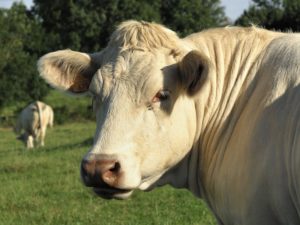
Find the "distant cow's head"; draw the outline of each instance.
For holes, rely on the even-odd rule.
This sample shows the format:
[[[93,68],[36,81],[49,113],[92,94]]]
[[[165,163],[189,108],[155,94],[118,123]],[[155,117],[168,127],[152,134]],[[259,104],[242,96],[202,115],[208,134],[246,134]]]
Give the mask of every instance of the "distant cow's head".
[[[193,95],[204,86],[208,71],[209,60],[199,52],[189,50],[188,46],[183,45],[174,32],[159,25],[142,22],[129,21],[121,24],[113,34],[107,47],[99,53],[93,54],[88,54],[65,50],[49,53],[40,59],[38,65],[41,76],[55,88],[71,93],[88,93],[92,95],[93,101],[93,107],[97,120],[97,126],[93,145],[82,161],[81,170],[81,175],[85,184],[93,188],[96,193],[103,197],[110,198],[127,198],[136,189],[146,190],[156,185],[160,185],[168,181],[161,182],[160,178],[174,167],[187,156],[194,143],[196,128]],[[182,177],[176,181],[184,185],[187,177]]]

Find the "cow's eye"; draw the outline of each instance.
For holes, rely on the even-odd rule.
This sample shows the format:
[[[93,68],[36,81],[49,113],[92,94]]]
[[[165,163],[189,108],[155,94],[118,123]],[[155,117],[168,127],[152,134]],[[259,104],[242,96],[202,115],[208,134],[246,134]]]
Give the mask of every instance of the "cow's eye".
[[[155,96],[154,97],[153,96],[152,103],[161,102],[166,100],[169,99],[170,96],[170,92],[166,90],[162,90],[158,92],[157,92]]]

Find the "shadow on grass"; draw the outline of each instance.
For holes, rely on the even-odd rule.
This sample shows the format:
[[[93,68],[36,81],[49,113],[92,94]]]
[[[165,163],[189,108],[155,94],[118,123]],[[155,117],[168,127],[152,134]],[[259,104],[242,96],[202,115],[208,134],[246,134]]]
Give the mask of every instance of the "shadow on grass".
[[[73,150],[74,148],[83,147],[87,147],[92,146],[93,142],[93,138],[88,138],[85,140],[80,142],[74,143],[72,143],[61,145],[50,147],[44,146],[46,147],[40,147],[33,150],[42,151],[48,151],[50,152],[59,150],[60,151]]]
[[[24,146],[19,147],[12,149],[2,150],[0,151],[0,155],[3,155],[10,154],[18,152],[19,153],[40,152],[57,151],[57,150],[61,151],[68,150],[72,150],[76,148],[85,147],[87,147],[92,146],[93,142],[93,138],[88,138],[80,142],[64,144],[55,146],[47,146],[47,144],[46,142],[46,146],[42,147],[32,148],[34,149],[28,149]]]
[[[24,146],[20,147],[17,147],[13,149],[3,150],[0,151],[0,156],[6,155],[9,154],[9,155],[17,153],[17,154],[22,153],[22,154],[31,153],[36,152],[34,153],[40,152],[44,152],[61,151],[65,151],[72,150],[75,148],[83,147],[87,147],[92,146],[93,142],[93,138],[88,138],[80,142],[64,144],[63,145],[51,146],[47,146],[47,144],[43,147],[39,147],[32,149],[28,149]]]

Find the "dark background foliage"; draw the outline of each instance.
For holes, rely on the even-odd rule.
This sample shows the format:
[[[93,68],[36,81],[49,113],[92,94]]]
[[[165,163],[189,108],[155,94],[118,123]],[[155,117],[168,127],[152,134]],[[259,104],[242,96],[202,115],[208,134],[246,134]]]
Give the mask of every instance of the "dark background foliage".
[[[96,52],[105,47],[111,33],[120,22],[131,19],[150,21],[161,23],[177,32],[182,37],[188,34],[212,27],[224,26],[230,23],[219,0],[106,0],[35,0],[32,8],[28,9],[21,3],[14,3],[10,9],[0,9],[0,113],[6,107],[13,105],[24,104],[34,100],[42,100],[48,95],[50,88],[39,78],[36,68],[36,62],[41,55],[51,51],[68,48],[75,50],[87,52]],[[243,26],[254,24],[270,29],[300,31],[300,0],[253,0],[251,4],[233,24]]]
[[[296,31],[294,32],[300,31],[300,0],[252,0],[253,4],[246,10],[243,13],[236,21],[235,24],[238,25],[247,26],[251,23],[269,29],[274,29],[284,31]]]
[[[0,110],[4,107],[21,102],[27,102],[39,99],[42,100],[48,93],[49,89],[45,83],[39,78],[36,68],[36,62],[39,57],[45,53],[55,50],[69,48],[75,50],[89,52],[95,52],[101,50],[106,44],[110,35],[117,25],[122,21],[132,19],[158,22],[166,25],[183,35],[206,28],[214,26],[219,26],[227,21],[219,0],[165,0],[155,0],[151,1],[145,0],[35,0],[32,8],[28,9],[21,3],[14,3],[10,9],[0,9]]]

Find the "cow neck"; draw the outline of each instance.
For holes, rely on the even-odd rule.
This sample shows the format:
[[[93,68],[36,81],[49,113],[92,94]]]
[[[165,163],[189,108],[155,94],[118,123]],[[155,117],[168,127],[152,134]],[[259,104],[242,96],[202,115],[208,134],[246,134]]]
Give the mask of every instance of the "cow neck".
[[[237,30],[233,30],[218,36],[215,31],[209,32],[199,33],[197,49],[206,54],[212,61],[213,67],[210,72],[208,90],[203,91],[195,100],[195,106],[198,120],[202,118],[199,122],[197,120],[198,128],[197,140],[195,144],[199,150],[196,163],[199,164],[198,178],[201,178],[201,184],[198,184],[198,192],[202,189],[202,193],[209,195],[208,190],[214,190],[214,174],[218,172],[218,167],[222,162],[223,157],[226,152],[228,142],[233,138],[232,134],[239,119],[243,111],[255,88],[256,76],[257,69],[261,63],[266,47],[274,37],[274,34],[267,37],[261,37],[257,28],[254,28],[247,33],[240,35]],[[193,35],[194,42],[198,39]],[[209,202],[209,196],[204,196]]]

